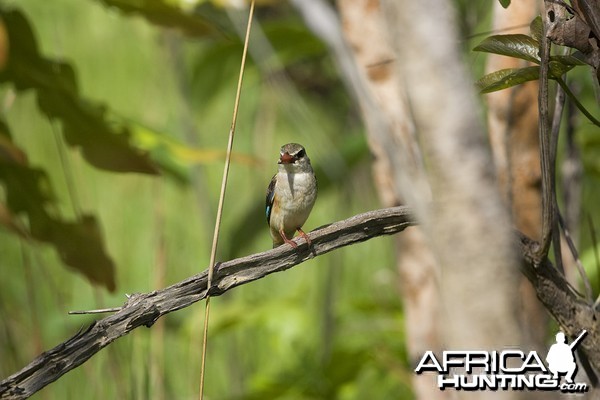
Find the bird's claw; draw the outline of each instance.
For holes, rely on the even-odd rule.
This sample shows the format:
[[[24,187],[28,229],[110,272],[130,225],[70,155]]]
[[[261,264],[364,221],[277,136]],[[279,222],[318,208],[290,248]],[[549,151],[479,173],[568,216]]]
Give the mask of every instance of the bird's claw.
[[[310,247],[312,246],[312,242],[309,236],[300,228],[298,228],[297,231],[299,232],[300,236],[304,238],[306,241],[308,245],[308,247]]]
[[[293,240],[291,240],[286,238],[285,243],[289,244],[290,245],[292,246],[290,247],[297,248],[298,246],[298,244]]]

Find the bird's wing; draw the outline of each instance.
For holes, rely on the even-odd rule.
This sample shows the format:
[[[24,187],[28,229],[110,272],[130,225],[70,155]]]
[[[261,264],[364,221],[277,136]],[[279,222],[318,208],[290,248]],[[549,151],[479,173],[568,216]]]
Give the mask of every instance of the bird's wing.
[[[268,187],[266,195],[266,209],[265,209],[267,222],[269,225],[270,221],[270,217],[273,205],[275,194],[276,176],[278,175],[274,175]]]

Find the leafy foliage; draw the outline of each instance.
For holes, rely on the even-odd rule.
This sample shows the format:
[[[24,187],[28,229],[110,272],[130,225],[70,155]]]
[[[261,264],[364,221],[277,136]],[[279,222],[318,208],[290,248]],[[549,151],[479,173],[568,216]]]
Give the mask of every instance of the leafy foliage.
[[[539,65],[541,61],[539,54],[541,33],[542,29],[540,16],[532,21],[530,28],[532,36],[520,34],[494,35],[486,38],[472,50],[476,51],[490,53],[516,58]],[[479,79],[476,84],[482,93],[488,93],[512,87],[530,81],[537,80],[539,76],[539,67],[526,66],[521,68],[514,68],[497,71],[488,74]],[[586,64],[578,52],[573,55],[553,55],[550,59],[550,78],[558,79],[574,67]]]
[[[11,85],[18,92],[34,92],[39,110],[51,121],[60,121],[67,144],[81,149],[83,157],[94,167],[113,172],[133,172],[156,175],[161,169],[182,181],[187,181],[190,165],[223,157],[222,153],[187,148],[173,139],[168,140],[159,133],[113,116],[107,106],[90,101],[80,96],[75,69],[71,64],[41,55],[33,27],[20,10],[3,7],[0,11],[3,33],[2,47],[10,50],[0,72],[0,84]],[[1,163],[0,180],[5,188],[7,201],[1,222],[12,231],[21,235],[52,244],[65,264],[82,273],[93,282],[104,285],[111,291],[115,289],[115,270],[114,263],[104,249],[101,231],[96,218],[91,215],[81,215],[76,222],[68,222],[48,213],[47,207],[55,204],[56,199],[51,194],[51,183],[44,170],[27,166],[25,153],[10,141],[7,124],[2,122],[3,133],[0,137],[0,149],[6,156]],[[108,2],[129,12],[144,10],[147,17],[163,24],[181,26],[187,33],[196,35],[211,32],[210,27],[198,18],[186,17],[177,9],[161,2],[150,1],[146,6],[131,2]],[[17,219],[20,214],[26,215],[29,225],[28,233]]]
[[[540,66],[541,62],[539,54],[540,40],[542,33],[542,20],[537,16],[530,25],[532,36],[519,34],[489,36],[472,50],[477,51],[496,54],[523,60]],[[524,66],[526,67],[505,69],[486,74],[475,83],[481,93],[488,93],[508,88],[539,79],[539,67],[533,66]],[[573,54],[565,55],[551,55],[549,63],[549,78],[555,80],[564,88],[566,93],[586,117],[593,123],[600,126],[600,121],[588,112],[578,100],[574,97],[562,78],[565,74],[576,66],[586,65],[583,54],[579,51]]]
[[[539,65],[541,62],[539,55],[539,42],[532,37],[520,34],[514,34],[512,35],[497,35],[491,36],[485,39],[477,46],[472,50],[477,51],[497,54],[521,59]],[[539,79],[539,67],[526,66],[528,67],[506,69],[490,73],[484,76],[477,81],[477,85],[482,93],[487,93],[508,88],[530,81]],[[568,55],[564,56],[552,56],[549,67],[550,71],[550,77],[553,79],[558,79],[567,72],[577,65],[584,65],[586,64],[574,55]]]
[[[529,36],[521,34],[513,34],[509,35],[494,35],[486,38],[477,46],[472,50],[497,54],[521,59],[535,63],[540,63],[539,52],[539,45],[538,41]]]
[[[7,209],[4,215],[8,217],[0,220],[0,222],[25,238],[31,238],[54,245],[62,260],[66,264],[84,275],[93,282],[103,285],[111,291],[115,289],[115,278],[114,263],[105,251],[99,224],[92,215],[81,215],[76,222],[68,222],[51,214],[48,209],[55,201],[47,175],[43,170],[29,166],[24,153],[12,143],[8,128],[4,122],[0,121],[0,178],[5,190]],[[24,230],[17,221],[15,215],[25,214],[29,222],[29,231]]]
[[[105,107],[93,104],[79,96],[77,83],[73,67],[66,63],[45,58],[39,52],[37,43],[32,28],[24,15],[19,10],[1,10],[0,14],[6,27],[11,48],[8,63],[0,75],[0,83],[11,83],[17,91],[32,90],[36,93],[40,110],[51,119],[62,122],[65,138],[70,145],[81,147],[84,157],[94,166],[111,171],[126,172],[157,173],[156,167],[146,155],[130,145],[128,128],[121,126],[114,126],[107,120]]]

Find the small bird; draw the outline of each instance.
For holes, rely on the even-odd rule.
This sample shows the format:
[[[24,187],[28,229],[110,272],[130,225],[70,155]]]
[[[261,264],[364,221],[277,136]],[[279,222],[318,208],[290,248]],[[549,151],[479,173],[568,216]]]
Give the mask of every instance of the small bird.
[[[296,231],[311,245],[310,237],[301,229],[307,219],[314,205],[317,195],[317,182],[310,161],[303,146],[296,143],[288,143],[281,147],[278,165],[278,172],[272,179],[267,190],[266,199],[266,216],[273,242],[273,248],[286,243],[295,248],[298,246],[292,239]]]

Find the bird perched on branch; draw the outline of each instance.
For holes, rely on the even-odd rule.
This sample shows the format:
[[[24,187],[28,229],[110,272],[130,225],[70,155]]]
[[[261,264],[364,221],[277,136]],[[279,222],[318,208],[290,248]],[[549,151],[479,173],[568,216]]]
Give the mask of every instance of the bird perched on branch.
[[[274,248],[284,243],[290,244],[295,249],[298,245],[292,239],[296,231],[311,245],[310,237],[301,229],[309,215],[317,197],[317,182],[310,161],[303,146],[296,143],[288,143],[281,147],[278,164],[278,172],[272,179],[267,190],[266,201],[266,215],[269,226]]]

